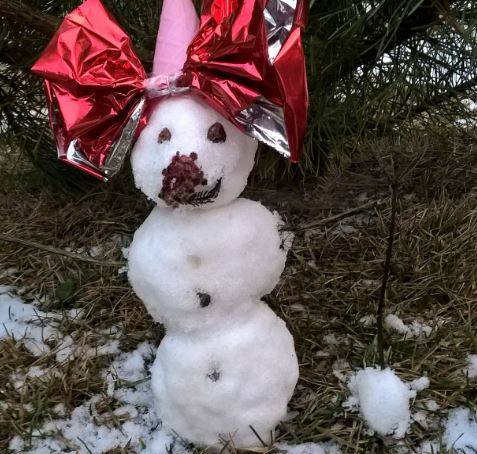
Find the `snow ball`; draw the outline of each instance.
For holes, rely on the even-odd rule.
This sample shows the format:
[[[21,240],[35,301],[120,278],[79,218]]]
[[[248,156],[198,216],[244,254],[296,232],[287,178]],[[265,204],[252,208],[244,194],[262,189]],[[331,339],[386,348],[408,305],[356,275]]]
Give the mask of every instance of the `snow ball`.
[[[476,414],[465,408],[457,408],[449,413],[449,416],[445,424],[445,431],[443,435],[443,441],[448,449],[452,449],[459,453],[466,454],[476,453],[477,449],[477,427]]]
[[[172,160],[177,153],[186,157],[194,156],[194,163],[203,174],[202,178],[204,182],[194,188],[195,193],[202,192],[216,192],[219,187],[217,197],[200,206],[207,209],[211,207],[226,204],[237,198],[246,186],[248,176],[253,166],[258,142],[243,133],[197,96],[183,95],[163,100],[154,109],[147,125],[141,133],[134,147],[131,157],[132,167],[136,186],[160,207],[165,207],[166,203],[160,197],[168,168],[172,165]],[[218,124],[222,133],[219,141],[210,136],[211,128]],[[193,205],[181,205],[185,208]]]
[[[234,324],[220,324],[212,330],[201,330],[191,333],[168,333],[160,345],[151,371],[153,392],[157,400],[157,410],[162,421],[181,436],[196,444],[208,446],[216,444],[220,438],[231,438],[235,447],[253,447],[261,444],[249,426],[252,426],[265,442],[270,440],[270,434],[279,422],[286,419],[288,402],[291,397],[298,378],[298,365],[292,338],[283,321],[265,304],[257,302],[244,319]]]
[[[259,203],[244,199],[238,199],[228,205],[208,210],[187,211],[154,209],[144,224],[136,231],[129,253],[129,279],[137,295],[141,298],[152,317],[157,321],[165,323],[168,329],[196,330],[233,321],[244,316],[251,301],[256,301],[273,290],[285,266],[286,252],[282,247],[278,227],[282,221]]]
[[[369,367],[359,371],[350,378],[348,386],[352,396],[343,405],[351,409],[356,406],[370,428],[382,436],[390,435],[397,439],[403,438],[409,426],[411,418],[409,400],[415,396],[415,391],[410,389],[409,385],[404,382],[389,368],[383,370]]]

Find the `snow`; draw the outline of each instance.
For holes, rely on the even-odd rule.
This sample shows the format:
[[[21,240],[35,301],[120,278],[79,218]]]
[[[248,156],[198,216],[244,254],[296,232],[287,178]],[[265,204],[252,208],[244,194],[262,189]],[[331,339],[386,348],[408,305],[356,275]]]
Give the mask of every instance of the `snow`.
[[[382,436],[392,436],[397,439],[403,438],[410,424],[411,416],[409,400],[415,397],[417,391],[421,391],[430,384],[426,376],[407,384],[399,378],[394,371],[389,368],[383,370],[369,367],[355,373],[349,380],[348,385],[351,395],[343,405],[350,409],[359,409],[361,415],[366,422],[370,429]]]
[[[468,366],[466,370],[468,377],[468,378],[472,379],[477,377],[477,355],[475,354],[469,354],[467,358],[468,364]]]
[[[166,207],[164,201],[159,198],[163,183],[163,170],[167,169],[176,153],[188,156],[192,153],[197,153],[197,164],[203,172],[208,185],[197,187],[195,192],[211,190],[221,178],[221,186],[219,195],[212,203],[203,205],[204,208],[226,204],[235,199],[245,188],[248,176],[253,166],[257,142],[240,131],[227,120],[197,97],[192,95],[182,96],[165,99],[159,103],[137,141],[133,150],[131,160],[136,186],[161,207]],[[218,121],[226,131],[226,140],[222,143],[214,143],[208,139],[208,129]],[[160,143],[158,137],[165,127],[172,133],[170,139]]]
[[[476,414],[471,412],[469,409],[461,407],[451,411],[446,422],[443,437],[443,441],[447,448],[449,449],[453,448],[456,452],[463,454],[474,454],[477,450],[477,427]]]
[[[305,443],[297,445],[283,444],[278,445],[279,452],[284,452],[288,454],[341,454],[341,450],[337,444],[332,442],[328,442],[324,443]]]
[[[385,326],[389,329],[396,331],[401,334],[403,334],[408,338],[424,336],[427,337],[432,333],[432,329],[429,325],[422,324],[414,319],[411,324],[406,325],[399,317],[394,314],[388,314],[385,319]]]
[[[375,325],[376,323],[376,317],[373,315],[367,315],[360,318],[359,321],[362,325],[364,327],[370,327]]]
[[[39,356],[50,351],[50,347],[46,342],[56,339],[57,332],[48,323],[47,318],[50,314],[41,313],[35,304],[26,304],[20,298],[9,293],[12,290],[8,287],[0,286],[0,339],[11,338],[20,343],[35,356]]]
[[[410,389],[416,391],[416,392],[420,392],[429,387],[430,383],[429,378],[427,377],[421,377],[409,383],[409,385]]]
[[[440,409],[440,407],[438,403],[434,400],[432,399],[430,399],[423,402],[427,410],[433,412],[435,412]]]
[[[182,446],[177,437],[163,429],[153,407],[153,402],[147,366],[152,360],[154,348],[150,343],[145,342],[129,353],[121,353],[104,373],[105,377],[111,377],[114,395],[108,407],[114,409],[99,413],[98,408],[103,408],[104,395],[96,395],[72,411],[68,418],[62,419],[54,419],[46,422],[42,428],[33,434],[32,447],[28,450],[23,440],[18,437],[13,438],[10,444],[10,449],[17,453],[38,454],[55,452],[60,453],[73,451],[83,454],[92,453],[104,453],[115,448],[127,448],[147,454],[155,454],[166,453],[166,448],[173,444],[178,448]],[[151,450],[154,443],[158,445],[158,438],[163,439],[163,449]],[[55,407],[55,412],[60,416],[66,412],[64,405]],[[173,449],[174,454],[186,453],[186,449]]]
[[[441,452],[441,447],[439,443],[434,441],[424,441],[419,447],[417,451],[420,454],[437,454]]]

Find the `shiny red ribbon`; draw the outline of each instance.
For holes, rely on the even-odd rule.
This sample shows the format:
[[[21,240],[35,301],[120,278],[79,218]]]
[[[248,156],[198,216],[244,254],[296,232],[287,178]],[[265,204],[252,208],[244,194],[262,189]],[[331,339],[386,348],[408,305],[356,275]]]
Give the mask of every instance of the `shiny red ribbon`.
[[[60,158],[100,178],[105,178],[102,170],[113,145],[121,136],[126,125],[146,92],[146,73],[132,46],[130,39],[104,7],[100,0],[86,0],[83,4],[66,16],[59,29],[33,68],[33,72],[44,78],[50,117]],[[238,119],[239,114],[262,98],[283,109],[287,137],[291,160],[297,163],[301,154],[306,127],[308,99],[302,37],[306,19],[305,0],[298,0],[291,31],[276,58],[271,62],[269,58],[264,11],[268,0],[204,0],[200,29],[188,50],[188,57],[178,84],[198,93],[214,108],[244,131],[244,126]],[[86,163],[71,160],[72,147],[79,149]]]

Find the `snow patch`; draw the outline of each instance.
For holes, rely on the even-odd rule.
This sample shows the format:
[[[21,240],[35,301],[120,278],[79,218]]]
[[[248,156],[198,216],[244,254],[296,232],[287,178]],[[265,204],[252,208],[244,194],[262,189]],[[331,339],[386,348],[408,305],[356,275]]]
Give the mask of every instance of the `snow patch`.
[[[429,378],[427,377],[421,377],[409,383],[409,385],[410,389],[415,391],[418,392],[423,391],[423,390],[428,388],[430,384]]]
[[[394,314],[388,314],[385,319],[385,325],[388,329],[393,330],[401,334],[403,334],[408,338],[423,337],[429,337],[432,331],[432,327],[421,323],[415,320],[413,320],[411,324],[405,324],[399,317]]]
[[[462,454],[474,454],[477,450],[477,427],[476,414],[471,412],[469,409],[461,407],[451,411],[445,425],[445,431],[443,437],[443,441],[448,449],[452,449]]]
[[[19,297],[10,295],[11,287],[0,286],[0,339],[10,338],[21,344],[35,356],[40,356],[51,351],[47,342],[55,340],[58,335],[57,331],[50,325],[47,319],[51,314],[41,312],[35,304],[25,304]]]
[[[68,418],[50,420],[40,429],[33,434],[31,449],[20,437],[13,438],[9,448],[16,453],[35,454],[55,452],[61,453],[73,451],[83,454],[92,453],[103,453],[116,448],[125,448],[145,454],[166,454],[169,448],[173,447],[172,452],[180,454],[188,452],[184,443],[163,428],[154,410],[154,400],[150,386],[148,367],[151,362],[154,348],[152,344],[144,342],[135,350],[129,353],[121,353],[104,373],[112,390],[112,396],[97,395],[73,410]],[[66,411],[63,405],[53,410],[60,416]]]
[[[289,454],[341,454],[341,450],[337,444],[332,442],[327,442],[323,443],[305,443],[297,445],[281,444],[277,445],[277,448],[282,452]]]
[[[468,367],[465,371],[467,374],[468,378],[472,379],[477,377],[477,355],[475,354],[469,354],[467,358],[468,363]]]
[[[359,319],[359,323],[364,327],[370,327],[375,325],[376,323],[376,317],[373,315],[368,315],[364,316]]]

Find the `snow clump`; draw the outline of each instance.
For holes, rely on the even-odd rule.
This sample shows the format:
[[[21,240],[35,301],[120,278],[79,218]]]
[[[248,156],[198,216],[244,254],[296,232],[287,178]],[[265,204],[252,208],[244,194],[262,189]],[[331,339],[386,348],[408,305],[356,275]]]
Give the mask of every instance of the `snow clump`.
[[[369,367],[355,373],[349,380],[348,385],[351,395],[343,405],[345,408],[358,410],[370,429],[382,436],[391,436],[397,439],[403,438],[411,422],[410,399],[414,398],[417,391],[424,389],[430,384],[426,377],[407,383],[401,380],[392,369],[388,368],[383,370],[376,368]]]

